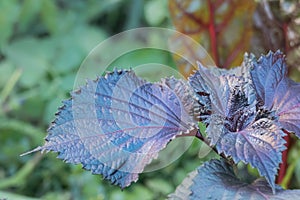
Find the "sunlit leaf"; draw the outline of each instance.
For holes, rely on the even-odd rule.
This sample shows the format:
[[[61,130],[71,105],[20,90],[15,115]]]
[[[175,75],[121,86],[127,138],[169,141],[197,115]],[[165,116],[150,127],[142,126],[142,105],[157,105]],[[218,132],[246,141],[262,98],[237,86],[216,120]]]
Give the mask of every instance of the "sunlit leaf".
[[[218,142],[216,146],[219,152],[223,152],[227,156],[231,156],[235,163],[242,161],[245,163],[250,163],[253,167],[257,168],[260,174],[265,177],[272,188],[275,188],[275,178],[279,165],[281,162],[281,152],[285,149],[284,145],[285,141],[283,138],[284,134],[278,126],[272,124],[271,120],[261,119],[255,122],[243,130],[234,132],[231,132],[225,128],[223,128],[227,125],[223,122],[218,121],[213,118],[211,123],[213,127],[210,131],[216,131],[217,127],[225,129],[222,132],[223,134]],[[218,125],[215,125],[214,121],[217,121]]]
[[[242,181],[237,178],[231,165],[229,165],[226,161],[222,160],[212,160],[207,162],[196,170],[190,173],[186,179],[178,186],[174,194],[169,195],[169,199],[178,200],[192,200],[197,199],[201,200],[208,199],[240,199],[247,200],[253,199],[258,200],[262,199],[263,200],[267,199],[274,200],[291,199],[295,199],[299,198],[300,190],[283,190],[280,186],[276,186],[276,194],[272,194],[272,190],[264,179],[258,179],[251,183],[246,183]]]
[[[45,145],[32,151],[50,151],[59,152],[58,158],[62,159],[67,162],[77,164],[81,163],[85,169],[90,170],[95,174],[102,174],[104,178],[123,188],[130,185],[130,183],[138,179],[138,175],[150,161],[158,156],[158,152],[164,148],[170,140],[183,133],[188,131],[194,127],[193,123],[193,119],[190,115],[190,111],[193,107],[193,99],[190,94],[190,88],[184,81],[180,81],[173,78],[164,79],[159,83],[153,84],[139,78],[135,75],[133,71],[115,71],[95,81],[88,81],[87,85],[72,93],[72,99],[65,101],[63,106],[59,110],[56,119],[49,128]]]

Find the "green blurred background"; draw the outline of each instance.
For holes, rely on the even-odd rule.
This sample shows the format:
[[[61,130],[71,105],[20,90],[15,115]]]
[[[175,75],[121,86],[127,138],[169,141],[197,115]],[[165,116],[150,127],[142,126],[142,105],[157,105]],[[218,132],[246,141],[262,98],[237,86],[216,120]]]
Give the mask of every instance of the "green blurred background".
[[[0,133],[0,198],[15,199],[110,199],[163,199],[178,186],[186,175],[204,161],[197,159],[198,150],[200,143],[196,140],[190,149],[178,160],[170,166],[155,172],[142,174],[139,181],[123,191],[118,186],[113,186],[99,175],[93,175],[89,172],[82,170],[80,165],[73,165],[67,164],[56,158],[56,153],[43,154],[37,153],[29,156],[19,157],[20,154],[44,143],[43,139],[46,135],[46,131],[63,99],[69,98],[69,92],[73,89],[74,79],[82,61],[97,44],[115,34],[128,29],[145,26],[172,27],[169,15],[167,1],[155,0],[130,0],[126,1],[116,0],[109,1],[103,0],[72,0],[0,0],[0,7]],[[174,65],[171,56],[165,53],[150,52],[146,50],[132,55],[122,61],[116,61],[115,65],[123,65],[129,67],[138,64],[157,61],[168,65]]]
[[[171,165],[157,171],[142,174],[138,182],[123,191],[118,186],[112,186],[99,175],[93,175],[89,172],[82,170],[80,165],[73,165],[67,164],[56,158],[56,153],[43,154],[37,153],[22,157],[18,155],[44,143],[43,139],[46,135],[46,131],[63,99],[69,98],[69,93],[73,88],[76,74],[83,60],[94,47],[102,41],[120,32],[134,28],[150,26],[173,28],[167,0],[49,0],[0,0],[0,145],[0,199],[67,199],[111,199],[115,200],[130,199],[163,199],[176,188],[187,174],[205,161],[216,155],[212,152],[203,159],[199,159],[199,149],[202,144],[198,140],[194,141],[188,151]],[[117,60],[112,64],[126,68],[150,62],[155,62],[176,68],[172,56],[165,52],[146,49],[134,53],[130,53]],[[300,188],[300,142],[295,142],[289,153],[287,177],[285,181],[291,183],[290,188]],[[259,52],[253,48],[256,54],[267,52],[272,47],[258,48],[253,37],[251,41]],[[291,74],[295,80],[299,80],[299,73],[297,67],[290,68]],[[289,55],[290,65],[299,57],[299,51]],[[150,67],[143,72],[150,78],[157,78],[152,72]],[[196,0],[191,0],[189,5],[196,5]],[[294,48],[289,52],[293,52],[300,48]],[[279,1],[287,3],[297,1]],[[128,45],[126,42],[118,45]],[[238,24],[239,28],[244,24]],[[299,12],[295,18],[300,16]]]

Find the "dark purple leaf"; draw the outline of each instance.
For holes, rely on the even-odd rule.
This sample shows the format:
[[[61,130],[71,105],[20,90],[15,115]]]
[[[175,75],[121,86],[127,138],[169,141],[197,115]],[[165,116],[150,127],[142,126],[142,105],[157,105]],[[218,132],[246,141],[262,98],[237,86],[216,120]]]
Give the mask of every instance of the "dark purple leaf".
[[[240,131],[236,132],[232,132],[226,129],[227,128],[223,129],[224,134],[216,146],[219,152],[223,152],[227,156],[231,156],[235,163],[242,161],[245,163],[250,163],[253,167],[257,168],[260,174],[265,177],[272,188],[275,188],[275,177],[277,173],[278,168],[281,161],[281,152],[285,149],[284,145],[285,141],[282,137],[284,136],[284,132],[279,128],[270,120],[263,118],[256,121],[244,129]]]
[[[281,52],[277,51],[275,54],[271,52],[265,56],[263,56],[257,61],[253,56],[252,63],[253,68],[251,71],[251,77],[257,93],[260,104],[263,104],[269,111],[272,107],[272,103],[274,99],[276,89],[281,81],[285,78],[287,73],[286,68],[284,61],[284,56]]]
[[[60,108],[56,118],[49,129],[45,145],[34,150],[35,151],[50,151],[59,152],[58,157],[67,162],[76,164],[81,163],[85,169],[92,171],[95,174],[102,174],[104,178],[109,180],[114,184],[119,185],[123,188],[129,185],[133,181],[138,180],[138,175],[150,161],[158,156],[158,152],[164,148],[168,142],[177,136],[194,128],[193,123],[193,118],[189,115],[191,107],[193,109],[193,99],[190,94],[189,86],[185,82],[177,80],[173,78],[165,79],[159,83],[153,84],[138,78],[133,71],[115,71],[95,81],[88,81],[87,85],[72,93],[72,98],[64,102],[64,105]]]
[[[300,139],[300,84],[288,79],[284,79],[286,80],[281,81],[279,85],[275,94],[273,105],[273,109],[279,117],[279,122],[283,128],[291,132],[294,132]]]
[[[215,68],[213,70],[204,68],[200,66],[198,71],[190,78],[190,84],[193,86],[195,93],[204,92],[208,94],[205,98],[210,102],[210,114],[205,121],[207,124],[206,132],[211,145],[216,147],[219,153],[223,153],[227,156],[232,158],[235,163],[242,161],[245,163],[250,163],[253,167],[257,168],[261,175],[265,177],[273,189],[274,187],[275,177],[277,173],[277,169],[281,161],[281,153],[284,149],[284,133],[274,120],[268,119],[269,115],[260,115],[257,108],[256,92],[249,75],[246,70],[249,65],[248,61],[245,61],[243,66],[235,69],[226,71]],[[198,96],[198,102],[203,98]]]
[[[249,88],[245,91],[247,96],[247,97],[250,102],[244,102],[242,103],[253,104],[255,103],[255,92],[253,87],[250,83],[248,70],[246,66],[246,61],[241,67],[237,67],[229,70],[217,68],[215,67],[207,68],[198,63],[199,70],[189,78],[189,82],[194,91],[198,104],[196,108],[196,115],[200,121],[202,121],[208,125],[210,119],[210,115],[214,112],[218,112],[222,113],[224,108],[225,104],[230,103],[230,92],[232,92],[229,87],[240,87]],[[237,102],[234,105],[239,107],[243,107],[244,105]],[[221,93],[225,93],[226,97],[220,97]],[[230,86],[230,84],[235,84],[234,86]],[[226,80],[231,79],[233,80]]]
[[[257,92],[260,103],[260,106],[269,111],[274,113],[274,117],[277,118],[281,126],[289,132],[294,132],[300,139],[300,84],[295,82],[291,80],[287,77],[287,71],[284,56],[281,52],[278,51],[275,53],[270,52],[267,56],[263,56],[257,61],[253,58],[253,64],[251,72],[251,76]]]
[[[238,179],[235,174],[232,167],[226,161],[222,160],[212,160],[207,162],[196,170],[190,173],[187,178],[185,178],[181,185],[178,186],[174,194],[169,195],[169,199],[174,200],[196,200],[217,199],[234,199],[253,200],[251,199],[260,200],[273,200],[294,199],[298,199],[300,194],[300,190],[284,190],[280,187],[276,185],[276,194],[272,194],[272,189],[264,179],[258,179],[250,184],[244,182]]]

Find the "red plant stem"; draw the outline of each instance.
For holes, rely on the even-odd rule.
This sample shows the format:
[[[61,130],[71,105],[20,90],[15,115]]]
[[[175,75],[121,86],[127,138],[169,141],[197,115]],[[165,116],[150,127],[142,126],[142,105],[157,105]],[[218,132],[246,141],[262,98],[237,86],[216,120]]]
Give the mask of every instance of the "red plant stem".
[[[203,19],[198,18],[194,15],[188,12],[186,12],[186,11],[181,5],[179,2],[175,1],[175,4],[178,9],[187,16],[199,25],[199,26],[204,28],[207,27],[207,23],[206,25],[202,20]]]
[[[290,48],[288,34],[288,23],[283,23],[282,27],[284,35],[285,51],[286,54],[289,52]]]
[[[222,67],[218,65],[221,63],[219,62],[219,58],[217,44],[217,35],[215,22],[214,15],[215,15],[214,10],[215,12],[214,4],[210,1],[208,1],[209,15],[209,24],[208,26],[210,38],[210,47],[213,59],[216,65],[217,66]]]
[[[281,184],[285,176],[288,166],[287,160],[288,158],[288,154],[291,147],[292,141],[291,137],[290,136],[289,132],[285,131],[283,131],[287,134],[284,138],[286,142],[285,146],[288,148],[284,151],[283,150],[282,157],[282,162],[279,166],[279,169],[278,174],[276,179],[276,183],[279,184]]]

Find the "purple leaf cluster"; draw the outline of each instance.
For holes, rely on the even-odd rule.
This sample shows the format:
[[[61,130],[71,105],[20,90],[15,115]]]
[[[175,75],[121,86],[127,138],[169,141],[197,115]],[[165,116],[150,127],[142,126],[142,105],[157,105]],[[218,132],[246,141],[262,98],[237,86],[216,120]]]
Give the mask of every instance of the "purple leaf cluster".
[[[280,190],[274,183],[285,142],[283,138],[286,132],[294,133],[300,138],[300,84],[296,83],[288,78],[283,54],[279,51],[275,53],[271,52],[257,60],[253,55],[246,54],[242,65],[233,69],[227,70],[216,68],[206,68],[199,64],[199,69],[186,81],[173,78],[167,78],[155,83],[151,83],[136,76],[132,70],[116,70],[94,81],[89,81],[77,91],[72,92],[69,100],[64,101],[48,131],[45,145],[38,147],[29,153],[36,151],[51,151],[58,152],[58,158],[73,164],[82,164],[84,168],[95,174],[102,174],[105,179],[123,188],[130,185],[133,181],[137,181],[139,173],[143,172],[145,166],[158,156],[159,151],[165,148],[168,143],[176,137],[196,132],[198,122],[205,123],[207,136],[200,137],[219,153],[236,163],[241,162],[248,163],[257,168],[261,176],[265,177],[274,194],[276,189]],[[229,193],[234,196],[238,193],[236,185],[243,188],[242,191],[250,194],[255,191],[258,185],[262,184],[262,194],[271,195],[265,182],[252,185],[242,185],[232,174],[232,170],[222,161],[213,161],[210,168],[206,165],[199,168],[192,182],[184,186],[186,191],[191,194],[197,190],[192,184],[199,181],[203,187],[210,182],[204,183],[205,175],[201,170],[216,173],[225,174],[214,178],[218,189],[231,188]],[[226,187],[219,181],[224,176],[231,178]]]
[[[281,152],[285,149],[284,142],[285,130],[288,132],[294,132],[299,138],[300,118],[300,85],[291,80],[287,76],[287,71],[284,59],[284,55],[279,51],[275,53],[271,52],[257,60],[251,55],[246,55],[243,64],[239,67],[230,70],[212,69],[205,68],[199,64],[199,69],[195,74],[190,77],[190,82],[196,94],[199,106],[196,110],[198,119],[208,125],[206,130],[211,146],[216,146],[218,153],[224,153],[226,157],[231,157],[235,163],[242,161],[245,163],[250,163],[253,167],[257,168],[261,175],[265,177],[270,185],[275,191],[275,178],[281,159]]]

